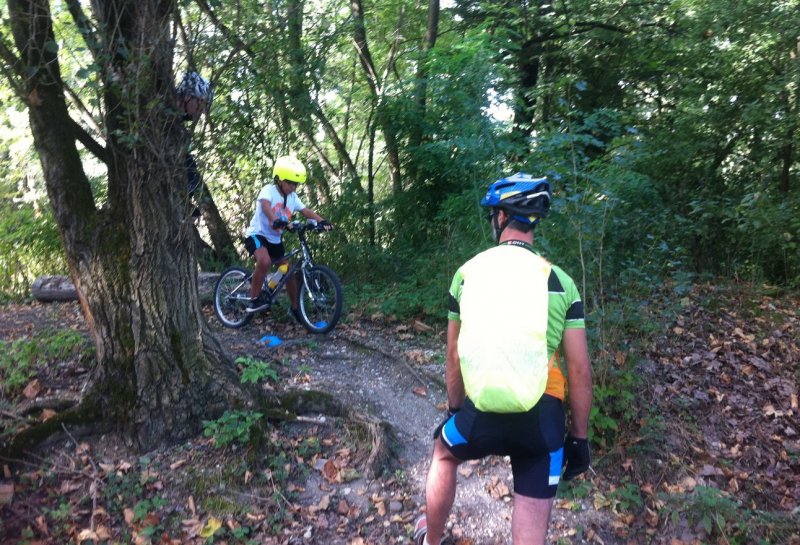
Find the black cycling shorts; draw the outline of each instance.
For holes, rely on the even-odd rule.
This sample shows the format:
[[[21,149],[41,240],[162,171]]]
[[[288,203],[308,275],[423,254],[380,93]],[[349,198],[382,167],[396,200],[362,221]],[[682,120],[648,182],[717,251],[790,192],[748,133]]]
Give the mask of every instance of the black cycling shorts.
[[[285,253],[285,249],[282,242],[275,244],[268,242],[266,238],[262,235],[252,235],[244,238],[244,245],[251,257],[257,249],[261,247],[266,247],[269,255],[273,262],[277,261],[284,257]]]
[[[490,455],[510,456],[514,483],[514,491],[520,495],[535,498],[551,498],[555,496],[562,469],[563,447],[565,432],[565,415],[561,399],[548,395],[543,395],[539,402],[527,413],[486,413],[478,410],[470,400],[466,398],[464,407],[445,422],[441,428],[440,440],[457,459],[464,460],[480,459]]]

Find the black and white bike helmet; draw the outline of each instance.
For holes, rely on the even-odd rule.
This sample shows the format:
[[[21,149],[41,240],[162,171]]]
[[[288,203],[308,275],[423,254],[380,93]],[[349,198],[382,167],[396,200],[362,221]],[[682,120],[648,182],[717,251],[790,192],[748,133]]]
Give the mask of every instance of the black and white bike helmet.
[[[204,78],[198,73],[194,71],[189,71],[184,75],[182,80],[178,87],[177,91],[179,98],[183,99],[193,97],[203,100],[210,106],[213,99],[214,94],[212,86],[209,81]]]

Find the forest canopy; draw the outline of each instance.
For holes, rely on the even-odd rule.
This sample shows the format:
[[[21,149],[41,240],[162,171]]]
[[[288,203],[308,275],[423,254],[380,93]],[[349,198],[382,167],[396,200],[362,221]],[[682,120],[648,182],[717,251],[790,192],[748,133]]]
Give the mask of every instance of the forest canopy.
[[[231,2],[179,1],[170,15],[174,85],[185,70],[196,69],[214,84],[215,97],[208,116],[187,128],[205,188],[196,198],[203,213],[198,232],[203,238],[200,266],[211,271],[246,254],[238,241],[250,217],[257,190],[269,180],[274,158],[292,152],[306,163],[311,177],[301,196],[338,227],[319,250],[359,297],[377,299],[385,312],[443,314],[446,284],[458,264],[492,241],[477,202],[490,181],[519,170],[550,177],[556,198],[553,212],[536,232],[540,248],[580,280],[590,307],[606,295],[666,278],[680,283],[699,276],[716,274],[790,286],[800,282],[800,207],[797,146],[800,111],[800,1],[695,0],[629,3],[595,0],[561,2],[411,1]],[[4,77],[0,82],[2,137],[0,144],[0,292],[5,299],[26,296],[36,275],[66,272],[66,262],[25,117],[18,77],[13,76],[8,5],[1,1]],[[76,18],[81,1],[49,2],[69,116],[101,146],[109,137],[100,90],[107,73],[97,62],[85,29],[98,29],[99,21]],[[80,152],[99,207],[108,193],[106,165],[84,144]]]

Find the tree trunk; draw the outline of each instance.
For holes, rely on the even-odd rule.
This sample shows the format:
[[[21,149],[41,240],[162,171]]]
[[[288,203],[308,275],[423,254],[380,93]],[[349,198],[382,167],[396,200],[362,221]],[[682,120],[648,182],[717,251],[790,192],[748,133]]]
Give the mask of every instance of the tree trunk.
[[[415,95],[417,111],[417,118],[412,130],[410,137],[410,147],[418,147],[423,141],[425,116],[426,112],[427,92],[428,63],[429,53],[434,47],[438,36],[438,32],[440,11],[440,0],[429,0],[425,43],[424,44],[421,52],[417,69]]]
[[[363,6],[361,0],[351,0],[351,10],[354,16],[353,31],[353,37],[357,52],[362,65],[369,88],[376,106],[376,121],[382,132],[389,168],[389,173],[393,192],[396,196],[402,191],[401,168],[398,145],[394,130],[390,126],[389,119],[385,111],[382,83],[369,50],[365,26]]]
[[[185,171],[181,151],[186,146],[175,110],[169,23],[173,0],[96,0],[92,3],[100,30],[99,41],[108,58],[101,81],[114,83],[104,88],[108,164],[108,201],[98,209],[82,166],[64,96],[48,0],[8,0],[15,42],[29,77],[25,82],[31,129],[44,172],[48,195],[61,233],[73,281],[96,348],[97,362],[93,388],[86,398],[105,416],[121,426],[139,447],[147,449],[163,442],[180,440],[197,432],[203,418],[221,413],[229,402],[243,397],[230,360],[205,323],[197,297],[196,268],[190,225],[185,213]]]
[[[224,266],[229,266],[236,260],[236,252],[233,240],[228,232],[227,227],[206,184],[202,183],[197,189],[196,197],[202,217],[205,223],[214,253],[216,260]]]

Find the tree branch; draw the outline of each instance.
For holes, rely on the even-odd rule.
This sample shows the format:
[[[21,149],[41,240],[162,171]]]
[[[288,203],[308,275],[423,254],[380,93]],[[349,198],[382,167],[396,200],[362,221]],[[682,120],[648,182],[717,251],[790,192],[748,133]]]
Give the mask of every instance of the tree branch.
[[[94,60],[97,63],[101,56],[101,49],[98,42],[94,39],[95,31],[91,24],[90,20],[83,11],[79,0],[66,0],[66,4],[75,24]]]
[[[246,52],[251,58],[255,58],[256,56],[255,52],[246,44],[218,18],[206,0],[195,0],[195,2],[206,15],[210,18],[212,22],[223,34],[230,42],[238,48]]]
[[[71,127],[74,137],[78,141],[97,158],[106,164],[108,156],[106,148],[98,142],[80,125],[74,119],[70,118]]]
[[[577,27],[587,27],[588,30],[599,29],[603,29],[621,33],[628,33],[632,30],[615,25],[598,21],[587,21],[585,22],[576,22],[573,24]]]

